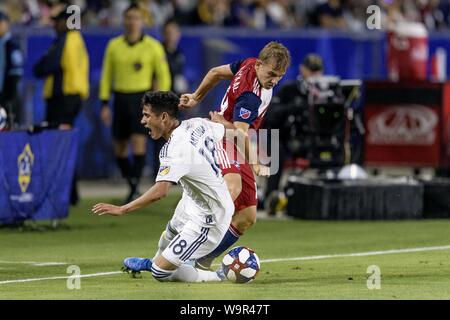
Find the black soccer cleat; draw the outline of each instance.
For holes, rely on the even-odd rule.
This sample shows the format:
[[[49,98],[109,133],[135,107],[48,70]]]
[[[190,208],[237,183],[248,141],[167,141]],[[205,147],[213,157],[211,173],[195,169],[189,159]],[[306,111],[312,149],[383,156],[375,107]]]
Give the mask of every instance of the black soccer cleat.
[[[124,266],[120,269],[125,273],[130,274],[132,278],[142,278],[141,272],[140,271],[136,271],[131,269]]]

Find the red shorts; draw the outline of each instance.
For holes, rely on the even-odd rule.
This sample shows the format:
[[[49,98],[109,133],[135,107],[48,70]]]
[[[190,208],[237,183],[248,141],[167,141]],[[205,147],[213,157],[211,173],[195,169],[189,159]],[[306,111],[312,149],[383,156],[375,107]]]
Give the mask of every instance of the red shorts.
[[[236,212],[237,212],[251,206],[255,206],[258,204],[257,187],[251,166],[247,163],[240,161],[235,145],[231,148],[227,148],[225,142],[216,145],[218,163],[222,171],[222,175],[224,176],[229,173],[236,173],[240,174],[242,183],[242,191],[234,202]]]

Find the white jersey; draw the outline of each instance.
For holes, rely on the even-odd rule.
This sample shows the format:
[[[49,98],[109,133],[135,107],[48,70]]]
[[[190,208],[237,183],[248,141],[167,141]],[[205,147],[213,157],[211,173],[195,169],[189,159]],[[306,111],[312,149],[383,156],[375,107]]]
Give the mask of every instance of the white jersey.
[[[188,210],[187,215],[200,225],[210,226],[230,218],[234,209],[234,205],[216,159],[215,143],[222,140],[225,130],[223,125],[201,118],[194,118],[184,121],[173,131],[170,138],[160,151],[160,166],[156,181],[168,181],[176,183],[180,182],[184,192],[183,197],[195,206],[197,210]]]

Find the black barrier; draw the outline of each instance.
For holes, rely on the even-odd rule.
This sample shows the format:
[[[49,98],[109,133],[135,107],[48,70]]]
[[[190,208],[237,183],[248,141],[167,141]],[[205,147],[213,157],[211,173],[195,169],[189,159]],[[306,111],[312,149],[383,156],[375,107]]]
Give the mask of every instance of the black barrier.
[[[421,180],[421,182],[424,186],[424,218],[450,218],[450,179],[446,178],[435,178],[431,180]]]
[[[307,219],[333,219],[337,220],[352,219],[364,220],[393,219],[417,219],[423,217],[424,197],[424,185],[416,180],[404,178],[398,179],[379,179],[345,180],[307,179],[294,176],[290,176],[285,191],[288,199],[287,214],[296,218]]]

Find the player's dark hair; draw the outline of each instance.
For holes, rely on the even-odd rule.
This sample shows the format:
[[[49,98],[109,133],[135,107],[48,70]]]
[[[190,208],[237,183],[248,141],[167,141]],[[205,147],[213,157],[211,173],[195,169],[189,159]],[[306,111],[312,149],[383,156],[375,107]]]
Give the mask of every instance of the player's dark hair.
[[[175,93],[168,91],[157,91],[155,92],[151,91],[147,91],[142,98],[141,105],[142,107],[146,106],[150,106],[153,113],[159,116],[162,112],[166,112],[170,116],[177,119],[178,113],[179,97]]]

